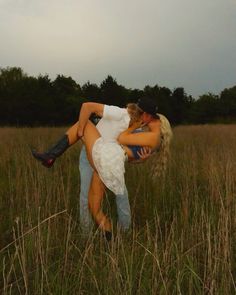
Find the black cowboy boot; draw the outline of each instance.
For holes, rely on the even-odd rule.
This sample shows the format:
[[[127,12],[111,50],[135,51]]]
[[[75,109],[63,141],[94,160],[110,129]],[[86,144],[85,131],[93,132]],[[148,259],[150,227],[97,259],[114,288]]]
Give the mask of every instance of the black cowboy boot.
[[[45,166],[45,167],[50,168],[52,167],[57,157],[58,157],[65,152],[70,145],[69,144],[69,139],[67,134],[65,134],[55,145],[45,152],[44,153],[40,153],[34,150],[31,150],[33,156]]]

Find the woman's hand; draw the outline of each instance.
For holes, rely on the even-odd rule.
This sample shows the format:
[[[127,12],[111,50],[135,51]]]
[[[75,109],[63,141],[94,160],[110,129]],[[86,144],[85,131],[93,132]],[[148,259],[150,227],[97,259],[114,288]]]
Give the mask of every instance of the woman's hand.
[[[140,128],[142,125],[142,121],[141,120],[139,121],[135,122],[129,127],[133,130]]]
[[[146,146],[144,147],[139,151],[141,152],[137,152],[137,153],[142,161],[147,160],[150,156],[152,152],[152,149],[150,147]]]

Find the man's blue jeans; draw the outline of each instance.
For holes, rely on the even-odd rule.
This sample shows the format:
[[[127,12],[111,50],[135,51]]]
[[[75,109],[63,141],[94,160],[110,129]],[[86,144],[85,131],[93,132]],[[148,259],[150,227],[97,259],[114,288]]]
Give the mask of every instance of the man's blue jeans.
[[[93,226],[93,222],[88,206],[88,193],[93,172],[93,170],[87,158],[85,147],[83,146],[81,150],[79,166],[80,174],[80,180],[81,184],[80,189],[80,224],[82,229],[86,232],[90,231]],[[116,195],[116,200],[118,219],[118,223],[121,227],[121,228],[125,230],[129,229],[131,222],[131,216],[130,207],[127,188],[125,186],[125,193],[122,195]]]

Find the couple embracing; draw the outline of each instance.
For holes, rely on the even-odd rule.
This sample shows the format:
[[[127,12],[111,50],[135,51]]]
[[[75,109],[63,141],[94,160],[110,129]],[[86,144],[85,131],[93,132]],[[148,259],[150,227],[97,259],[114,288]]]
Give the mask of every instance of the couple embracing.
[[[128,104],[126,108],[120,108],[118,107],[89,102],[83,104],[80,112],[79,119],[54,146],[47,151],[43,153],[32,151],[33,156],[48,168],[52,166],[57,158],[69,147],[81,139],[84,144],[80,157],[81,188],[80,197],[80,216],[82,224],[86,229],[90,222],[89,212],[96,223],[103,232],[107,240],[111,240],[112,236],[110,219],[102,212],[102,202],[106,188],[110,189],[116,196],[116,201],[118,212],[118,221],[125,229],[129,227],[130,223],[130,209],[124,175],[125,171],[125,161],[127,160],[132,163],[143,161],[154,153],[158,156],[154,158],[156,160],[154,173],[164,169],[169,150],[169,146],[172,136],[172,132],[169,122],[165,116],[157,113],[157,105],[150,99],[142,96],[136,104]],[[96,126],[88,119],[93,113],[102,118]]]

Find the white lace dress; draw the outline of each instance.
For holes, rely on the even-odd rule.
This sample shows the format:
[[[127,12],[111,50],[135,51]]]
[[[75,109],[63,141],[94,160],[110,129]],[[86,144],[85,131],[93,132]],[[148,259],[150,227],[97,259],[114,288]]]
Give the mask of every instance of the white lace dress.
[[[115,141],[108,141],[101,137],[94,143],[92,151],[92,156],[95,167],[101,179],[107,188],[111,190],[116,195],[124,193],[125,183],[124,175],[125,171],[124,162],[125,164],[126,157],[125,153],[121,146]]]
[[[108,188],[117,195],[124,193],[125,185],[124,175],[125,171],[124,163],[126,158],[125,153],[121,146],[118,144],[117,139],[120,133],[127,129],[129,125],[130,119],[127,109],[120,108],[115,106],[111,106],[105,105],[102,118],[96,126],[102,137],[98,138],[94,144],[92,151],[92,156],[95,167],[101,179],[107,188]]]

